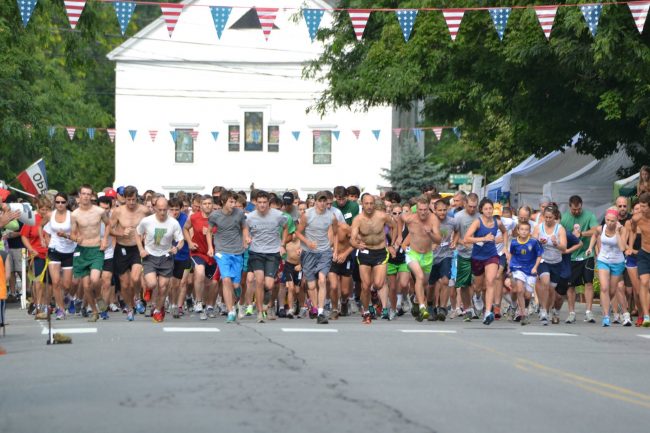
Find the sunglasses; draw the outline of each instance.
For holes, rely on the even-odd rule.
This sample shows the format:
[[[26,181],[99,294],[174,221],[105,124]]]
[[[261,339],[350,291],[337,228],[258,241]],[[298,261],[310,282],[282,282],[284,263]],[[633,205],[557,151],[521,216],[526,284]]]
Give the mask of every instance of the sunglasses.
[[[65,201],[55,201],[55,204],[67,204],[67,202]]]
[[[392,212],[392,216],[393,215],[397,216],[401,214],[401,212]]]

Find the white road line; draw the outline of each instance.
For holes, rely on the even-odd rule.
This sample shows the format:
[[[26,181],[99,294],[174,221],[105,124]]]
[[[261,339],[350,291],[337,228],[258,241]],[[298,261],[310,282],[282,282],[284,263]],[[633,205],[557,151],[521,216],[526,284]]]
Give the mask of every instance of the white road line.
[[[201,333],[215,333],[221,331],[217,328],[192,327],[163,327],[163,332],[178,333],[190,333],[194,332]]]
[[[521,332],[521,335],[532,336],[555,336],[570,337],[574,337],[578,335],[576,334],[564,333],[544,332]]]
[[[454,334],[458,331],[452,330],[400,330],[401,332],[406,333],[428,333],[447,334]]]
[[[638,334],[639,337],[643,338],[650,339],[650,334]]]
[[[97,328],[52,328],[52,332],[53,334],[58,332],[66,334],[82,334],[97,333]],[[41,335],[48,335],[48,329],[43,327]]]
[[[338,329],[324,328],[281,328],[283,332],[292,333],[338,333]]]

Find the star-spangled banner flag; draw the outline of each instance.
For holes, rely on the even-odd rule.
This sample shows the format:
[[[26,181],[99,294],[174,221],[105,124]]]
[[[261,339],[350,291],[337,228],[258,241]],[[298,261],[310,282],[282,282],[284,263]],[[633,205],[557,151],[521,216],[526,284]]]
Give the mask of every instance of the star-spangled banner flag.
[[[167,3],[160,3],[160,5],[164,20],[165,20],[170,38],[171,38],[173,32],[180,16],[184,6],[183,4]]]
[[[230,14],[232,9],[231,7],[224,7],[210,6],[211,13],[217,34],[219,39],[220,39],[227,23]]]
[[[86,0],[64,0],[65,9],[72,29],[75,29],[86,3]]]
[[[155,142],[155,139],[157,135],[158,131],[156,130],[149,130],[149,134],[152,141],[153,142]]]
[[[94,140],[96,128],[91,128],[93,127],[86,129],[88,135],[91,140]]]
[[[266,42],[268,39],[274,24],[274,22],[277,16],[278,8],[264,8],[256,7],[255,9],[257,13]]]
[[[133,1],[114,1],[114,6],[118,22],[119,23],[122,35],[124,36],[131,18],[137,4]]]
[[[314,41],[324,12],[324,10],[320,9],[303,9],[303,16],[308,29],[309,35],[312,42]]]
[[[443,129],[442,127],[433,127],[432,130],[434,133],[438,141],[441,139],[441,136]]]
[[[50,126],[48,129],[48,133],[50,138],[52,138],[54,135],[56,131],[56,127],[54,126]]]
[[[111,142],[113,143],[115,139],[116,131],[115,129],[111,128],[107,128],[106,131],[108,135]]]
[[[455,41],[458,33],[465,11],[464,9],[443,9],[443,16],[448,27],[452,41]]]
[[[599,20],[602,10],[602,4],[591,4],[587,5],[581,5],[580,8],[581,10],[593,37],[595,37],[597,33],[598,23],[599,25]]]
[[[414,24],[418,11],[413,9],[405,9],[401,10],[397,10],[396,13],[405,41],[409,41]]]
[[[219,134],[219,132],[217,131],[212,131],[211,133],[215,142],[217,141]]]
[[[129,133],[132,139],[133,142],[135,139],[135,135],[136,137],[137,130],[129,130]]]
[[[640,33],[644,32],[643,31],[647,16],[650,5],[650,2],[646,1],[641,2],[629,2],[628,5],[636,25],[639,32]]]
[[[372,132],[376,139],[377,140],[379,139],[380,131],[381,130],[372,130]]]
[[[18,7],[19,7],[22,20],[24,28],[26,27],[29,21],[35,7],[37,3],[37,0],[17,0]]]
[[[352,131],[355,136],[357,140],[359,139],[360,131],[361,130],[352,130]]]
[[[300,135],[300,131],[292,131],[292,135],[293,135],[295,140],[297,141],[298,140]]]
[[[507,23],[511,10],[511,8],[490,8],[489,12],[492,19],[500,40],[503,40],[504,35]]]
[[[20,183],[25,191],[33,195],[36,195],[44,193],[49,190],[45,165],[43,159],[40,159],[34,163],[18,175],[17,179]]]
[[[398,140],[399,138],[400,137],[402,128],[393,128],[393,132],[395,135]]]
[[[176,130],[172,130],[171,129],[170,134],[174,142],[176,142],[177,138],[177,132]]]
[[[358,41],[361,41],[371,12],[371,10],[365,9],[349,9],[348,11],[352,24],[354,32]]]
[[[76,128],[74,127],[66,127],[66,130],[71,141],[72,140],[73,140],[75,134]]]
[[[547,39],[550,39],[550,36],[554,22],[555,17],[557,12],[558,6],[554,5],[550,6],[538,6],[534,7],[535,12],[541,27]]]
[[[338,130],[333,130],[332,133],[337,141],[338,141],[340,133],[340,131]]]
[[[197,140],[199,133],[199,131],[195,130],[191,130],[190,132],[190,136],[191,136],[193,140]]]

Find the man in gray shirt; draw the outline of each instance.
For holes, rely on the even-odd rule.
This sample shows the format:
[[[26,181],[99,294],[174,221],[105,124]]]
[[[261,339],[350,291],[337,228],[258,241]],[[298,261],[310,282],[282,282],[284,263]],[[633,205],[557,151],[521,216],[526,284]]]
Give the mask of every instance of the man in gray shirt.
[[[472,283],[471,263],[472,245],[465,245],[462,241],[469,228],[474,221],[479,218],[478,209],[478,196],[474,193],[470,193],[467,197],[467,201],[464,209],[455,213],[454,218],[456,221],[460,235],[457,250],[458,255],[457,260],[457,270],[456,287],[460,288],[462,301],[465,308],[470,308],[470,310],[466,315],[466,319],[474,316],[471,300],[470,288]]]
[[[263,303],[264,299],[264,289],[272,291],[281,258],[281,247],[285,244],[288,236],[287,221],[288,216],[278,210],[269,208],[269,194],[265,191],[257,191],[256,210],[247,215],[246,224],[249,230],[251,238],[248,265],[250,270],[254,273],[256,293],[255,295],[258,312],[258,323],[264,323]]]
[[[242,209],[236,208],[235,192],[227,191],[220,196],[223,204],[222,209],[213,211],[208,218],[209,230],[206,236],[208,247],[208,255],[214,257],[218,265],[223,286],[223,296],[228,312],[226,323],[232,323],[236,321],[233,291],[240,285],[243,266],[243,252],[250,242],[249,230],[245,223],[246,217]],[[215,226],[217,230],[214,237],[214,243],[211,235]]]

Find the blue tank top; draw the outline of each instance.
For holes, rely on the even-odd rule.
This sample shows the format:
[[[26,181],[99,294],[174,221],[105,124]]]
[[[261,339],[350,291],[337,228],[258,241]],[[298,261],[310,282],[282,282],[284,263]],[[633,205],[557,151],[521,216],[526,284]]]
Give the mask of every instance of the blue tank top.
[[[188,259],[190,255],[188,243],[185,241],[183,247],[178,251],[174,257],[175,261],[184,261]],[[187,221],[188,217],[185,213],[181,212],[179,215],[178,221],[182,229]],[[175,245],[178,243],[174,241],[173,244]]]
[[[482,260],[486,260],[492,257],[498,256],[496,244],[493,240],[489,242],[481,242],[473,244],[472,253],[472,259]],[[497,234],[499,230],[497,221],[495,217],[493,217],[494,225],[491,229],[484,225],[481,217],[478,218],[479,223],[479,227],[473,236],[478,238],[486,236],[491,232],[496,239]]]

